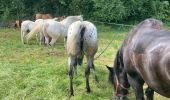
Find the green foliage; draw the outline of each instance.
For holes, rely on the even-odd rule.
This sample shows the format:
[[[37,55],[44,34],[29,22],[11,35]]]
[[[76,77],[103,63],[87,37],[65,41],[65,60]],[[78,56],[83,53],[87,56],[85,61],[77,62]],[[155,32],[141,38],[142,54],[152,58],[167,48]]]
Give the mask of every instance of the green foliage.
[[[1,0],[0,3],[0,19],[6,20],[10,19],[12,20],[21,18],[22,19],[34,19],[36,13],[40,12],[43,13],[50,13],[54,15],[54,16],[71,15],[77,15],[81,14],[84,15],[85,19],[89,19],[101,21],[114,22],[118,22],[130,21],[134,21],[132,20],[138,21],[151,17],[159,19],[165,21],[169,21],[170,19],[170,1],[166,0]]]
[[[158,19],[166,20],[170,20],[170,6],[169,8],[170,5],[168,1],[162,1],[164,2],[158,1],[152,1],[152,10],[153,14],[152,17],[154,17]]]
[[[96,0],[96,7],[95,5],[96,9],[96,12],[94,14],[96,18],[97,16],[97,20],[107,21],[111,22],[109,21],[116,21],[123,20],[125,18],[126,14],[126,10],[124,6],[122,1],[120,0]]]

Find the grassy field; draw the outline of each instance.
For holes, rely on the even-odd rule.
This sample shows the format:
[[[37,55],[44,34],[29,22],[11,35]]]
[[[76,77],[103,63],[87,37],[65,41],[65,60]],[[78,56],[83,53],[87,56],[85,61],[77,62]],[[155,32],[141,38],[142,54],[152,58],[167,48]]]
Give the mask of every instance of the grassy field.
[[[23,45],[20,40],[20,29],[0,29],[0,100],[64,100],[68,99],[68,95],[69,93],[68,88],[69,84],[68,75],[68,70],[67,57],[66,52],[63,46],[63,41],[59,40],[54,47],[46,48],[48,47],[38,45],[35,39],[31,40],[30,44]],[[92,91],[89,95],[85,91],[85,81],[84,72],[86,65],[86,58],[84,61],[83,67],[78,66],[78,75],[74,76],[73,83],[74,91],[74,95],[70,100],[111,100],[113,92],[112,86],[108,82],[108,71],[104,65],[113,65],[113,59],[117,50],[122,42],[128,29],[117,28],[113,27],[106,27],[101,24],[98,28],[98,36],[99,48],[96,56],[98,56],[109,43],[112,38],[114,39],[113,43],[109,46],[107,50],[94,62],[96,67],[97,74],[99,79],[99,83],[96,83],[93,77],[91,71],[90,78],[90,86]],[[157,100],[169,100],[157,94],[153,97]],[[135,100],[134,93],[130,88],[129,100]]]

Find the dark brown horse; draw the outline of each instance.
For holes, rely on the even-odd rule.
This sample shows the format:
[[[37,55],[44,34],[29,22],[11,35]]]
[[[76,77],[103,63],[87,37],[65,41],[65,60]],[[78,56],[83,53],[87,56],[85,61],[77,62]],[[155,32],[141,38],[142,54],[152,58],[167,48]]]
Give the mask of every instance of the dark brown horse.
[[[38,19],[52,19],[54,17],[50,14],[47,14],[37,13],[35,16],[36,21]]]
[[[16,20],[15,23],[14,27],[17,28],[21,28],[21,26],[22,20]]]
[[[149,87],[146,92],[147,94],[147,99],[153,99],[153,90],[165,97],[170,97],[170,31],[163,29],[163,24],[161,21],[153,19],[146,19],[140,23],[133,29],[129,32],[127,36],[119,50],[118,49],[117,55],[115,59],[114,68],[112,69],[108,68],[111,70],[110,77],[115,87],[116,93],[120,98],[124,98],[124,97],[127,93],[127,88],[129,87],[128,83],[134,89],[136,97],[137,100],[144,100],[143,85],[145,82]]]

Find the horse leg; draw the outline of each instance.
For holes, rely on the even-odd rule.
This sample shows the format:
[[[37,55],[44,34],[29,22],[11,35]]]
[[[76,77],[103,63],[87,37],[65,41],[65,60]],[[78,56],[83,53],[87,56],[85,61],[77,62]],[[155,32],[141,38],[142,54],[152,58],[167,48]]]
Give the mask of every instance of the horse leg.
[[[24,42],[23,37],[24,39],[23,34],[23,30],[21,28],[21,41],[24,45]]]
[[[96,82],[99,82],[96,74],[96,70],[93,62],[92,66],[93,70],[93,74]]]
[[[45,44],[48,45],[49,45],[49,37],[45,36]]]
[[[77,61],[78,65],[82,66],[84,55],[82,52],[77,58]]]
[[[22,34],[22,41],[24,45],[25,43],[25,38],[28,33],[23,31]],[[28,40],[27,43],[28,45]]]
[[[72,83],[74,71],[73,69],[76,61],[76,57],[74,57],[72,56],[68,58],[69,68],[69,75],[70,85],[70,89],[69,87],[70,91],[70,96],[69,94],[70,98],[72,96],[74,96],[73,89],[73,84]]]
[[[75,75],[77,75],[77,57],[74,63],[74,71]]]
[[[64,46],[66,49],[66,45],[67,37],[68,36],[64,37]]]
[[[38,45],[39,41],[40,33],[36,33],[36,37],[37,43]]]
[[[145,92],[146,96],[147,96],[147,100],[153,100],[154,90],[149,87],[148,87]]]
[[[41,33],[38,33],[39,35],[38,39],[39,37],[38,41],[40,45],[44,44],[44,37],[43,33],[39,32]]]
[[[128,76],[128,80],[130,84],[134,90],[135,92],[136,100],[144,100],[144,96],[143,89],[144,82],[140,76],[135,73],[131,74],[126,75]]]
[[[90,70],[91,66],[92,68],[92,62],[93,64],[92,58],[88,57],[90,58],[87,58],[88,63],[85,71],[86,83],[86,89],[87,93],[91,93],[90,92],[89,80]]]
[[[52,38],[51,42],[49,43],[51,46],[55,44],[53,43],[55,43],[57,39],[56,38]]]

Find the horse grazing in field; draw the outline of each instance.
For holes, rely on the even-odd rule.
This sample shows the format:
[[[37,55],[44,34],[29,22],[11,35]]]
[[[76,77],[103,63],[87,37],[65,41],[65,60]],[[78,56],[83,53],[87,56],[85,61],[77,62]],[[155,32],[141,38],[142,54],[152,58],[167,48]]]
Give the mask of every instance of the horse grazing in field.
[[[32,30],[34,23],[33,21],[27,20],[25,21],[23,21],[21,25],[21,41],[24,45],[24,40],[26,35]]]
[[[45,14],[37,13],[35,16],[36,21],[38,19],[52,19],[54,17],[50,14]]]
[[[45,37],[45,42],[48,46],[48,44],[53,45],[60,36],[65,38],[66,41],[67,33],[68,29],[71,24],[76,21],[81,21],[83,20],[82,16],[70,16],[65,19],[59,22],[58,22],[54,20],[44,20],[40,23],[36,25],[34,29],[27,35],[27,40],[28,40],[36,33],[40,31],[42,32],[42,33]],[[49,44],[49,38],[53,38],[52,39]]]
[[[73,94],[74,96],[73,90],[73,86],[72,82],[73,78],[73,74],[76,73],[77,65],[77,64],[81,65],[83,60],[83,56],[85,55],[87,59],[87,66],[85,71],[86,83],[86,87],[88,94],[90,91],[89,80],[90,68],[92,68],[94,72],[94,76],[96,81],[98,82],[98,80],[96,74],[95,67],[93,62],[94,58],[95,53],[96,54],[98,47],[97,36],[97,32],[96,28],[91,22],[85,21],[77,21],[70,25],[70,26],[68,30],[67,42],[65,43],[67,44],[66,46],[68,57],[69,70],[70,88],[70,98]]]
[[[135,92],[136,98],[138,100],[142,100],[144,99],[143,92],[143,85],[145,81],[148,86],[149,86],[147,93],[150,94],[148,98],[153,99],[153,92],[155,91],[160,94],[164,96],[169,98],[170,96],[170,43],[170,31],[163,29],[163,24],[161,21],[154,19],[146,19],[140,23],[133,29],[129,32],[121,47],[117,53],[117,55],[115,59],[114,67],[110,72],[110,78],[113,82],[115,91],[117,95],[118,96],[123,98],[127,93],[128,83],[131,85]]]
[[[41,29],[45,26],[42,26],[44,22],[52,20],[53,21],[59,20],[57,19],[59,18],[55,18],[51,19],[44,19],[46,20],[42,19],[37,19],[34,24],[34,26],[30,32],[25,36],[28,43],[29,39],[27,38],[30,37],[30,33],[32,38],[35,33],[37,41],[38,42],[40,43],[40,45],[45,43],[45,37],[43,33],[44,30]]]
[[[21,26],[22,20],[16,20],[15,23],[14,27],[17,28],[21,28]]]

